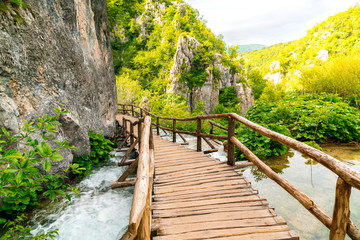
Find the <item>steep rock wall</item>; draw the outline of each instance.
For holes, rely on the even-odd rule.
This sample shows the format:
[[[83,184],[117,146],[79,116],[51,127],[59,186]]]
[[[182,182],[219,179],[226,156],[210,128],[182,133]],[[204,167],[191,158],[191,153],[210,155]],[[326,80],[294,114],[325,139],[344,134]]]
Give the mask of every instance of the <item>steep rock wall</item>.
[[[37,116],[42,116],[46,113],[51,113],[53,108],[61,102],[68,101],[68,105],[71,107],[68,114],[61,116],[63,126],[59,128],[60,133],[58,140],[65,139],[80,149],[74,152],[63,152],[64,160],[58,163],[54,171],[65,169],[72,160],[73,156],[89,153],[90,145],[87,136],[87,131],[93,131],[108,136],[113,134],[115,126],[115,116],[117,107],[116,98],[116,89],[111,48],[110,44],[106,6],[106,1],[100,0],[27,0],[28,7],[24,9],[19,9],[18,13],[12,10],[5,13],[0,12],[0,125],[16,132],[23,119],[34,121]],[[20,16],[24,21],[16,21]]]
[[[186,98],[191,109],[194,109],[198,102],[205,102],[205,113],[210,114],[219,102],[219,93],[222,88],[233,86],[237,89],[237,96],[241,101],[241,114],[244,115],[249,107],[253,104],[254,99],[251,88],[242,83],[238,83],[239,74],[230,74],[230,67],[224,66],[222,63],[222,54],[215,54],[215,61],[211,66],[218,69],[220,73],[220,79],[215,79],[213,73],[207,69],[208,76],[207,80],[201,88],[193,89],[193,93],[190,93],[185,83],[178,82],[178,77],[183,71],[188,72],[191,68],[191,63],[197,50],[199,43],[195,38],[187,36],[181,36],[178,41],[176,54],[175,54],[172,68],[170,72],[170,79],[171,85],[168,91],[172,91],[176,94],[181,94]]]

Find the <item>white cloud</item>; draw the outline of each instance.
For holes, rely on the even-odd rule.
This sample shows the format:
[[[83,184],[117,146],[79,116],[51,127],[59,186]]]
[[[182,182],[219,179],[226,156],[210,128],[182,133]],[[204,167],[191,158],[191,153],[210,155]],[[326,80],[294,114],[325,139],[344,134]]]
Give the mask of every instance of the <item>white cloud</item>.
[[[230,45],[254,43],[259,43],[268,45],[297,39],[305,35],[307,30],[311,29],[315,24],[325,20],[330,16],[345,10],[354,5],[360,0],[303,0],[299,1],[291,0],[220,0],[186,0],[190,5],[197,9],[207,22],[207,26],[217,34],[222,34],[226,43]]]

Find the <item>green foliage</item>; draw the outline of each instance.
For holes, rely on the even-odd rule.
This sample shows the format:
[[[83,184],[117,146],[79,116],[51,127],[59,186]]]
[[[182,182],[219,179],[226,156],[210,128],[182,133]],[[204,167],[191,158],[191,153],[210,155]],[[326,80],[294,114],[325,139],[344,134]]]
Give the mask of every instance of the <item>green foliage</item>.
[[[19,239],[36,240],[55,239],[58,234],[58,229],[45,233],[41,231],[40,233],[35,236],[32,235],[31,232],[32,229],[28,227],[27,228],[22,225],[26,221],[26,217],[23,215],[20,216],[16,216],[18,217],[14,220],[8,220],[4,226],[7,230],[1,237],[0,239],[3,240],[11,239],[14,240]]]
[[[231,86],[232,87],[225,87],[222,89],[221,90],[219,96],[219,103],[222,104],[227,107],[233,107],[240,101],[237,96],[235,87]]]
[[[206,80],[207,80],[208,74],[205,69],[214,61],[214,53],[211,49],[212,45],[210,41],[206,41],[198,47],[193,59],[191,63],[190,71],[188,72],[185,70],[187,67],[185,63],[184,63],[182,72],[184,73],[180,75],[179,81],[182,82],[186,83],[190,91],[190,92],[196,87],[202,87]]]
[[[84,155],[80,157],[74,157],[74,163],[70,166],[74,175],[80,176],[89,175],[92,171],[93,167],[99,167],[102,162],[107,162],[110,158],[110,153],[113,149],[113,143],[100,134],[95,133],[90,131],[88,134],[90,140],[91,148],[90,152],[90,156]]]
[[[20,133],[16,134],[3,128],[0,137],[0,194],[2,197],[2,207],[0,211],[1,214],[13,214],[24,211],[29,207],[37,206],[38,202],[37,199],[39,192],[43,191],[45,184],[48,191],[43,193],[44,197],[48,195],[53,200],[57,194],[64,195],[66,190],[72,186],[64,184],[64,176],[54,175],[43,175],[37,167],[42,161],[42,167],[44,171],[49,171],[53,161],[59,161],[64,158],[59,153],[65,149],[75,150],[77,148],[69,145],[69,142],[65,141],[60,142],[55,139],[55,134],[57,133],[56,126],[61,125],[57,120],[61,113],[67,113],[66,109],[55,108],[56,114],[52,116],[47,114],[42,118],[37,118],[37,122],[24,122],[24,126],[20,129]],[[26,146],[25,150],[21,152],[15,148],[20,145]],[[41,140],[31,138],[35,134],[41,135]]]
[[[208,76],[208,72],[212,73],[215,83],[221,79],[221,74],[218,68],[214,67],[215,53],[222,54],[227,61],[233,73],[242,72],[239,66],[240,60],[231,59],[225,51],[225,44],[220,36],[216,36],[206,26],[198,12],[182,1],[149,1],[133,0],[129,1],[121,0],[108,0],[108,14],[112,32],[114,37],[111,41],[113,50],[115,70],[119,75],[117,84],[120,103],[129,102],[136,103],[140,102],[143,96],[147,96],[153,113],[158,114],[180,114],[172,117],[188,116],[192,113],[184,113],[190,110],[199,112],[201,108],[189,109],[185,98],[175,96],[168,92],[172,85],[169,74],[173,66],[174,58],[180,39],[185,39],[190,42],[189,47],[194,53],[194,57],[189,66],[185,64],[182,67],[182,73],[176,76],[188,88],[183,90],[191,93],[204,84]],[[159,3],[165,3],[165,9],[160,7]],[[193,106],[197,104],[189,104]]]
[[[245,117],[256,123],[280,133],[304,142],[318,149],[322,149],[317,143],[329,142],[333,141],[338,142],[344,142],[359,141],[360,133],[360,115],[356,108],[352,107],[347,103],[343,102],[343,99],[335,95],[328,94],[314,95],[307,94],[301,95],[288,93],[283,99],[276,102],[266,102],[258,101],[250,108]],[[255,132],[245,127],[241,126],[237,130],[239,140],[259,157],[263,159],[281,155],[287,152],[287,147]],[[245,158],[243,154],[237,150],[237,158],[241,160]]]
[[[326,92],[327,93],[339,94],[341,96],[360,96],[360,57],[357,55],[351,55],[349,56],[342,56],[326,62],[319,66],[315,66],[311,68],[305,69],[302,72],[302,76],[299,81],[307,92],[316,93]]]
[[[231,86],[232,87],[225,87],[220,91],[219,98],[219,104],[214,108],[213,113],[216,114],[226,113],[235,112],[239,112],[241,107],[240,106],[240,100],[237,96],[235,87]]]
[[[255,100],[259,99],[262,94],[264,90],[267,85],[267,80],[263,78],[261,73],[259,69],[255,68],[256,69],[252,69],[248,74],[248,77],[250,84],[252,88],[252,92]]]
[[[284,154],[288,151],[288,147],[282,144],[272,140],[252,130],[245,126],[241,125],[237,130],[237,135],[240,142],[241,142],[248,148],[258,157],[261,159],[265,159],[274,156],[279,156]],[[268,125],[261,124],[262,126],[287,136],[291,136],[289,129],[284,126],[276,124],[266,124]],[[236,147],[235,153],[238,160],[245,160],[246,158],[242,152]]]
[[[251,120],[259,123],[284,125],[290,130],[293,137],[302,141],[314,141],[318,142],[333,141],[347,142],[358,141],[360,134],[360,116],[356,109],[350,106],[337,96],[327,94],[317,95],[310,95],[306,94],[300,96],[288,95],[282,100],[275,103],[258,102],[248,110],[246,117]]]

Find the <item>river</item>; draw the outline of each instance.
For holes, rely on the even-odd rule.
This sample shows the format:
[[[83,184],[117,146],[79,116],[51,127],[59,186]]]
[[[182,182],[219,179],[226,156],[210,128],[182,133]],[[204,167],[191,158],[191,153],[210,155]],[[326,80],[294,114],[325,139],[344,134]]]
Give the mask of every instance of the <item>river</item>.
[[[120,238],[126,230],[128,225],[134,187],[123,188],[114,190],[110,188],[110,182],[119,178],[121,174],[125,171],[126,167],[118,167],[117,164],[121,159],[125,152],[111,152],[116,156],[112,158],[100,168],[95,168],[92,174],[86,177],[75,186],[80,189],[80,194],[72,194],[72,199],[70,202],[62,197],[58,197],[55,201],[48,203],[44,203],[35,209],[29,216],[30,220],[28,226],[33,228],[32,235],[41,231],[46,231],[58,229],[59,237],[56,239],[69,240],[116,240]]]

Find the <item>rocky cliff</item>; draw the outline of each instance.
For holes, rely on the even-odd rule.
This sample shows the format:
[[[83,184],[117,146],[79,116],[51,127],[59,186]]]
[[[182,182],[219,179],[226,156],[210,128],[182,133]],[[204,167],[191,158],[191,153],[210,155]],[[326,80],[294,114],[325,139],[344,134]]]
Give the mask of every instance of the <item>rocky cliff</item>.
[[[207,74],[208,76],[206,81],[202,87],[196,88],[190,93],[185,83],[179,82],[178,76],[186,71],[190,71],[193,59],[199,45],[199,41],[192,37],[186,36],[180,36],[177,46],[177,50],[174,59],[173,65],[170,74],[171,85],[169,91],[185,96],[191,109],[194,109],[197,103],[201,102],[205,103],[205,113],[210,115],[219,102],[219,95],[222,88],[232,86],[236,88],[237,96],[241,101],[241,108],[240,113],[244,116],[249,107],[253,104],[254,100],[251,88],[246,83],[239,81],[240,77],[240,74],[231,74],[230,67],[226,66],[222,63],[222,54],[215,54],[215,59],[212,65],[207,68]],[[219,76],[214,76],[214,72],[210,71],[210,67],[215,68],[219,71]]]
[[[74,155],[81,155],[89,152],[90,147],[87,135],[87,131],[93,131],[108,136],[112,136],[115,126],[115,115],[117,107],[116,98],[116,89],[111,48],[110,44],[106,6],[106,0],[27,0],[28,7],[15,10],[10,8],[7,12],[0,12],[0,125],[16,132],[23,119],[34,121],[36,117],[52,112],[53,108],[61,102],[68,101],[70,109],[68,114],[61,116],[61,121],[64,125],[60,129],[59,140],[65,139],[79,148],[76,152],[63,152],[64,160],[58,163],[56,171],[66,168]]]

